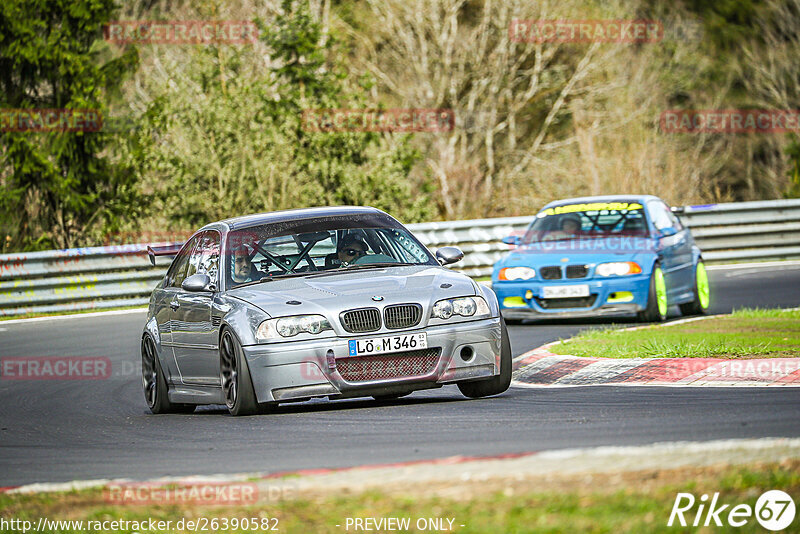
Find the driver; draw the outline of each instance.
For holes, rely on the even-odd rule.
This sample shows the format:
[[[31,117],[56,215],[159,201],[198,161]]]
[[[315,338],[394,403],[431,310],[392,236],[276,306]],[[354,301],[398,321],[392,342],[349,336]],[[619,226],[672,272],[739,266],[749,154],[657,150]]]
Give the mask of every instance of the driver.
[[[367,253],[367,245],[357,236],[349,234],[340,241],[337,246],[337,256],[342,265],[346,265],[352,263]]]
[[[561,222],[561,231],[569,236],[573,236],[577,234],[581,228],[581,223],[580,219],[576,216],[568,216],[563,218]]]
[[[248,250],[245,246],[241,245],[233,249],[232,254],[232,267],[231,271],[233,281],[237,283],[242,283],[251,281],[254,279],[253,272],[253,267]]]
[[[569,239],[575,237],[580,231],[582,224],[579,216],[573,215],[563,215],[559,222],[559,230],[551,231],[545,238],[545,240],[556,240]]]

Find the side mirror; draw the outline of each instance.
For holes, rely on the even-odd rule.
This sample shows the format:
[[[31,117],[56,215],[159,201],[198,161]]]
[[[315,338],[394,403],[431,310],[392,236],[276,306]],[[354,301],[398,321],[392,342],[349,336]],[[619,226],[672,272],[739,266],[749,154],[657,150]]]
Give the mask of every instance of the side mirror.
[[[182,282],[181,287],[184,291],[191,292],[196,292],[213,291],[214,289],[210,278],[207,274],[199,273],[188,277]]]
[[[667,237],[675,235],[678,231],[673,227],[667,227],[669,228],[664,228],[660,230],[660,237]]]
[[[464,258],[464,253],[458,248],[449,246],[440,248],[436,252],[436,257],[440,264],[444,266],[450,264],[455,263]]]
[[[521,240],[520,236],[507,236],[501,239],[504,244],[513,245],[515,246],[520,244]]]

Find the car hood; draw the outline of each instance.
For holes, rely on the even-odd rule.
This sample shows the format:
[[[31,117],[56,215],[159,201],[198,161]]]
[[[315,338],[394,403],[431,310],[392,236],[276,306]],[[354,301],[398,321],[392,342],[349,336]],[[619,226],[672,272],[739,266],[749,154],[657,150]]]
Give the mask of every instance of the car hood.
[[[313,313],[334,316],[347,309],[382,306],[397,303],[421,303],[425,309],[440,299],[477,294],[475,286],[471,279],[464,275],[448,269],[427,265],[367,269],[296,278],[279,279],[249,286],[228,290],[227,295],[247,302],[261,309],[272,317]]]

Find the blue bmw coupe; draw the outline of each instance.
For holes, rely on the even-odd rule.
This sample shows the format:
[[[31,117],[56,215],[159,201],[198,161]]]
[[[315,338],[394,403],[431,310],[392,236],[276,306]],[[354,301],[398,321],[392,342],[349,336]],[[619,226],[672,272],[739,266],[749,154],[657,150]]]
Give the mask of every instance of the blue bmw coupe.
[[[710,305],[710,286],[701,253],[690,232],[665,202],[654,196],[619,195],[576,198],[551,202],[538,213],[523,235],[505,237],[503,242],[516,247],[493,266],[492,286],[498,298],[502,314],[508,322],[531,318],[591,316],[609,314],[637,314],[640,320],[650,322],[665,320],[670,305],[678,305],[684,315],[703,314]]]

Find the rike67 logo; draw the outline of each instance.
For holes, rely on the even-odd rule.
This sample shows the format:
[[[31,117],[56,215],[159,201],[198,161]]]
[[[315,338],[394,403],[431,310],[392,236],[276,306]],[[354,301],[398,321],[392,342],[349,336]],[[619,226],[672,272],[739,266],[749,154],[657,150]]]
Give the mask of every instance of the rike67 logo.
[[[771,490],[762,494],[758,499],[754,508],[746,504],[731,505],[720,501],[718,492],[713,494],[709,502],[709,495],[703,494],[698,501],[692,493],[678,493],[666,526],[721,527],[726,524],[733,527],[741,527],[747,524],[755,517],[756,521],[764,528],[771,531],[777,531],[786,529],[793,523],[796,513],[795,503],[787,493],[779,490]]]

